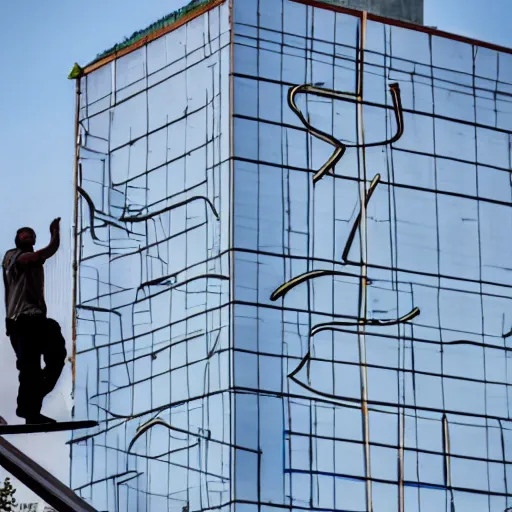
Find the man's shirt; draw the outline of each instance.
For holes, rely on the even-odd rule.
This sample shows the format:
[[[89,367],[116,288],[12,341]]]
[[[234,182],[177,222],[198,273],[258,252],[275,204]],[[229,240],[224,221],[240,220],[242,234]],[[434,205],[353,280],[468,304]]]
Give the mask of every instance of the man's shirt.
[[[32,264],[20,264],[17,260],[24,252],[19,249],[11,249],[5,255],[2,265],[4,270],[4,274],[6,291],[6,319],[15,320],[21,315],[28,315],[41,314],[46,315],[47,309],[44,297],[44,269],[42,263]]]

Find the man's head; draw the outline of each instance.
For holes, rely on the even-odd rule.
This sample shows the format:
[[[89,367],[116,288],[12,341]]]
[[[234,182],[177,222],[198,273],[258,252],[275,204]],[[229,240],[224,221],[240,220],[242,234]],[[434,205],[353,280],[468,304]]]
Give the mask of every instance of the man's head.
[[[28,227],[22,227],[17,231],[15,239],[15,244],[18,249],[27,250],[32,250],[36,242],[36,236],[35,232],[32,228]]]

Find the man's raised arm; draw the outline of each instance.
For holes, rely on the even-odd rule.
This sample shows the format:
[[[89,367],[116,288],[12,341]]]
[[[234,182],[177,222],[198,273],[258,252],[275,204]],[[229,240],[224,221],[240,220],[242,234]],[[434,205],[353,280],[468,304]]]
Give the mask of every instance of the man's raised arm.
[[[60,247],[60,217],[54,220],[53,220],[50,226],[51,239],[49,245],[35,252],[26,252],[19,256],[16,263],[24,264],[43,263],[54,255]]]

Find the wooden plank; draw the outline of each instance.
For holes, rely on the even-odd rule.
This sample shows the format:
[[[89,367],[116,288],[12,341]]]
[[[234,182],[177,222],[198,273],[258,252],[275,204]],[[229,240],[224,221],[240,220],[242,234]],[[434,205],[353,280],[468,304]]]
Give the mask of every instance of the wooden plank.
[[[22,434],[45,433],[92,428],[98,426],[98,422],[86,420],[87,421],[73,421],[44,424],[22,425],[23,424],[0,425],[0,435]]]

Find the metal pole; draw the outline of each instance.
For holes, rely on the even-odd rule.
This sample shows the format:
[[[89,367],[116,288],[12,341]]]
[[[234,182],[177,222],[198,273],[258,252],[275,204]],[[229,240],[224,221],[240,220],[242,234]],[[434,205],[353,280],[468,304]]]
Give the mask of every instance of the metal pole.
[[[74,141],[75,145],[74,164],[74,186],[73,190],[74,206],[73,247],[73,259],[72,266],[73,270],[72,291],[72,355],[71,359],[72,367],[72,390],[74,399],[76,372],[76,311],[78,282],[78,247],[79,239],[78,235],[79,205],[79,197],[78,188],[80,184],[79,170],[80,150],[80,127],[79,123],[80,119],[80,106],[81,84],[81,76],[76,79],[75,127],[75,136]]]

